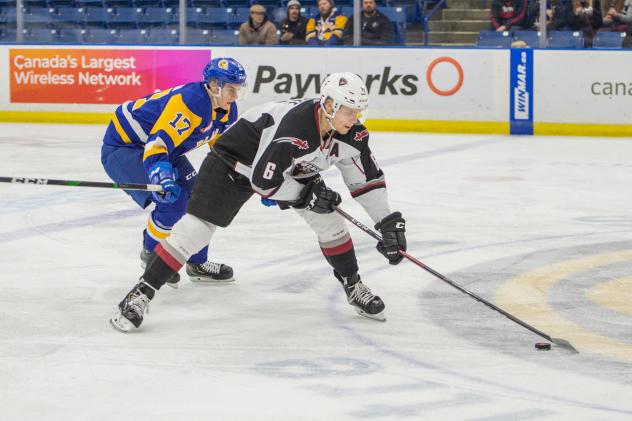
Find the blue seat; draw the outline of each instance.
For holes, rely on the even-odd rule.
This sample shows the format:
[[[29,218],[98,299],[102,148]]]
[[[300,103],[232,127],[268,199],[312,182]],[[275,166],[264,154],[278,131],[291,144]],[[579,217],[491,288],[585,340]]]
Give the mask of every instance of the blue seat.
[[[537,31],[514,31],[512,39],[514,41],[522,41],[526,43],[528,47],[533,48],[538,48],[540,45],[540,37],[541,33]]]
[[[23,0],[23,6],[29,9],[31,8],[38,7],[47,7],[49,6],[47,0]]]
[[[549,33],[548,43],[548,47],[553,48],[568,48],[579,49],[584,47],[584,40],[582,32],[576,31],[553,31]]]
[[[398,23],[406,23],[406,13],[403,7],[381,7],[377,9],[393,22]]]
[[[85,23],[86,13],[86,8],[63,7],[59,7],[55,16],[55,20],[54,25],[61,28],[64,27],[77,27],[81,26]]]
[[[14,6],[13,8],[5,9],[4,8],[5,12],[4,15],[7,22],[16,22],[17,17],[16,14],[16,9]]]
[[[32,28],[45,28],[49,27],[50,23],[54,21],[55,11],[53,8],[41,7],[34,7],[29,9],[27,13],[24,14],[24,23],[25,27]]]
[[[145,12],[139,15],[139,25],[142,27],[148,27],[165,26],[170,23],[173,11],[171,8],[155,7],[149,7],[143,10]]]
[[[495,48],[510,48],[512,40],[511,33],[512,32],[506,31],[499,32],[499,31],[484,30],[479,32],[479,34],[477,38],[476,47]]]
[[[55,8],[66,7],[72,7],[76,6],[75,1],[73,0],[48,0],[48,6],[51,7]]]
[[[114,28],[127,29],[134,28],[138,28],[138,23],[142,14],[143,10],[140,8],[122,7],[117,8],[112,8],[108,9],[107,18],[107,23],[109,27]]]
[[[602,49],[623,49],[623,43],[626,33],[624,32],[597,32],[593,42],[593,48]]]
[[[84,44],[86,41],[87,30],[79,28],[68,28],[59,30],[59,37],[58,42],[65,44]]]
[[[0,31],[0,42],[5,43],[16,43],[17,37],[17,30],[13,28],[9,28],[1,30]]]
[[[223,1],[221,0],[191,0],[191,6],[194,7],[221,7],[225,5]]]
[[[156,45],[177,45],[179,42],[179,34],[178,30],[174,29],[162,28],[154,28],[156,29],[151,29],[149,38],[148,43]]]
[[[149,38],[149,34],[147,30],[143,29],[122,29],[118,31],[118,36],[116,42],[118,44],[135,45],[139,45],[146,44]]]
[[[107,22],[108,14],[106,9],[101,7],[93,7],[89,8],[85,8],[85,16],[84,21],[86,26],[93,27],[104,28],[107,26]]]
[[[58,38],[58,33],[56,29],[36,28],[32,28],[34,29],[27,30],[25,34],[24,41],[26,43],[49,44],[57,43],[56,42]]]
[[[132,5],[131,0],[104,0],[104,3],[106,7],[118,8],[123,7],[132,7]]]
[[[235,12],[230,23],[230,27],[235,28],[236,28],[240,27],[243,23],[248,21],[250,16],[250,13],[249,8],[239,7],[233,10],[235,11]]]
[[[186,22],[188,26],[198,27],[200,19],[205,13],[204,8],[200,7],[188,7],[186,10]]]
[[[187,28],[186,37],[186,45],[209,45],[211,38],[211,30],[205,29]]]
[[[112,44],[116,43],[117,35],[117,31],[112,29],[94,28],[96,29],[88,29],[85,39],[87,44]]]
[[[162,7],[164,3],[160,0],[130,0],[131,2],[132,7],[137,7],[148,8],[150,7],[155,8]]]
[[[228,28],[233,16],[233,9],[227,8],[220,8],[210,7],[206,9],[204,14],[198,16],[198,26],[201,28]]]
[[[75,0],[75,4],[79,7],[97,7],[101,8],[105,7],[103,0]]]
[[[237,30],[227,29],[229,30],[213,30],[211,34],[211,38],[209,44],[226,45],[239,45],[239,31]]]

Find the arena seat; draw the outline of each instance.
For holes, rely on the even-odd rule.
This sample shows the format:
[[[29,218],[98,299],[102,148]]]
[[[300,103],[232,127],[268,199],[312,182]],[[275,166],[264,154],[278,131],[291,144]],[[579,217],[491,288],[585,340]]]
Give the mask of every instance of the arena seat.
[[[488,30],[484,30],[479,32],[479,34],[477,38],[476,47],[493,48],[510,48],[512,40],[511,32],[507,31],[501,31],[503,32]]]
[[[584,47],[584,41],[583,34],[578,31],[550,31],[548,39],[548,48],[572,48],[579,49]]]
[[[593,42],[593,48],[602,49],[619,49],[623,48],[623,42],[625,38],[626,34],[625,32],[597,32]]]

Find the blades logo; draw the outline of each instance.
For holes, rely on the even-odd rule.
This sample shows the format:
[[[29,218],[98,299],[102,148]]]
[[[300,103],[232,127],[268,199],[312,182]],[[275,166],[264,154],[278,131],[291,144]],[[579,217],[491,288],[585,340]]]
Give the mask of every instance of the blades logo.
[[[354,136],[354,141],[358,141],[359,142],[363,141],[367,136],[368,138],[369,133],[367,129],[365,129],[361,131],[356,133]]]
[[[281,143],[290,143],[302,150],[307,150],[309,147],[308,141],[300,139],[291,137],[283,137],[278,139],[274,140],[274,142]]]

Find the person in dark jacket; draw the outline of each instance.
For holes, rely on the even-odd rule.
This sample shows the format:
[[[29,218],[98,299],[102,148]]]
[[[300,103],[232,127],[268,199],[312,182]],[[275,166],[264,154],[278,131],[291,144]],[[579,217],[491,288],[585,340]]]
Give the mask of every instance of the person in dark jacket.
[[[287,16],[281,22],[280,29],[281,27],[281,35],[279,41],[281,45],[305,45],[307,18],[300,15],[301,3],[297,0],[290,0],[287,4]]]
[[[493,0],[491,8],[491,24],[492,30],[499,31],[507,31],[514,27],[522,27],[525,23],[527,12],[528,0]]]
[[[601,27],[602,23],[601,4],[600,0],[572,0],[570,4],[572,12],[570,21],[572,30],[583,32],[585,47],[589,48],[592,47],[592,43],[595,32]]]
[[[394,32],[393,23],[383,14],[377,10],[376,4],[376,0],[362,0],[361,29],[361,45],[389,45],[393,43],[393,38]],[[353,44],[354,20],[353,14],[347,22],[344,33],[344,40],[345,44]]]

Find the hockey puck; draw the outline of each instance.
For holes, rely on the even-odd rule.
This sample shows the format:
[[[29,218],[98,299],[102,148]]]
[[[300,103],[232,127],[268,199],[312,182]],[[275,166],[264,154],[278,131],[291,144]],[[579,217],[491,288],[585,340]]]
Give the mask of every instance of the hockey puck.
[[[541,342],[535,344],[535,348],[538,350],[550,350],[551,348],[551,344],[549,343]]]

